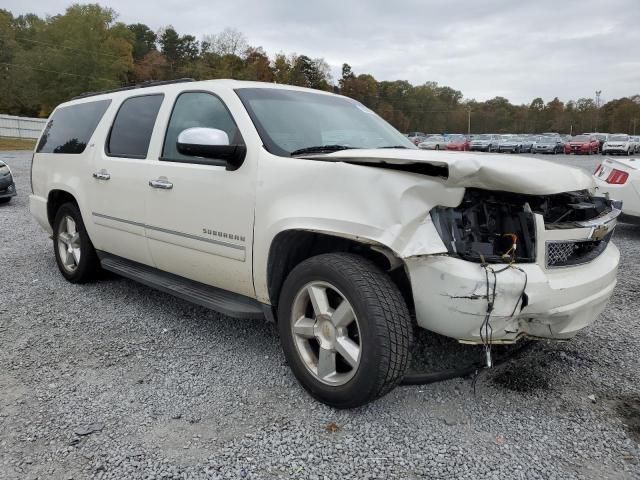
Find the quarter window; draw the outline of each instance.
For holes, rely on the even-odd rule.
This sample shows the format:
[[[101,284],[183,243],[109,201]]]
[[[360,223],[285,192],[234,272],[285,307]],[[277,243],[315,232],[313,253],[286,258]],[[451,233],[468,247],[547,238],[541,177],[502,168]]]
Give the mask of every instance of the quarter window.
[[[47,124],[37,146],[36,153],[75,154],[82,154],[96,128],[112,100],[102,100],[71,105],[57,109]]]
[[[147,95],[128,98],[122,103],[114,121],[109,138],[107,148],[107,155],[114,156],[136,158],[146,158],[157,115],[165,95]]]
[[[161,160],[191,163],[196,163],[194,157],[178,153],[176,144],[178,136],[183,130],[194,127],[213,128],[225,131],[228,136],[230,144],[244,144],[240,133],[231,115],[222,101],[216,96],[210,93],[202,92],[184,92],[177,97],[167,130]],[[224,166],[224,160],[219,163]]]

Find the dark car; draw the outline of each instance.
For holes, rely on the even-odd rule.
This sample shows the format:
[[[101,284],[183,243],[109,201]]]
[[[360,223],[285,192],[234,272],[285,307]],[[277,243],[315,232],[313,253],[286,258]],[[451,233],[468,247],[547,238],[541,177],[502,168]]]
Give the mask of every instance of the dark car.
[[[565,145],[560,136],[540,136],[536,141],[533,149],[533,153],[547,153],[551,154],[564,153]]]
[[[2,161],[0,161],[0,204],[9,202],[12,197],[16,195],[15,185],[10,168]]]

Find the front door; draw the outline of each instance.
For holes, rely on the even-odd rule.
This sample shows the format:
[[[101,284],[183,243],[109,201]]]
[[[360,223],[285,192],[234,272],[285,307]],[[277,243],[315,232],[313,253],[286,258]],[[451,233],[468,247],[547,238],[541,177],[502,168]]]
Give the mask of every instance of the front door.
[[[91,221],[94,227],[94,243],[97,249],[152,266],[152,262],[145,234],[145,198],[148,188],[149,165],[146,159],[158,112],[163,100],[163,94],[152,94],[126,98],[121,105],[111,126],[105,147],[97,148],[94,159],[93,187],[88,190],[91,201]]]
[[[228,171],[223,160],[212,164],[203,164],[202,159],[181,154],[175,149],[178,134],[187,128],[196,127],[214,128],[226,131],[231,144],[243,143],[242,137],[231,114],[221,98],[211,92],[187,91],[177,95],[170,115],[159,160],[152,160],[146,199],[146,234],[154,264],[159,269],[210,285],[249,296],[254,296],[252,277],[252,246],[255,194],[256,152],[248,152],[244,163],[238,170]]]

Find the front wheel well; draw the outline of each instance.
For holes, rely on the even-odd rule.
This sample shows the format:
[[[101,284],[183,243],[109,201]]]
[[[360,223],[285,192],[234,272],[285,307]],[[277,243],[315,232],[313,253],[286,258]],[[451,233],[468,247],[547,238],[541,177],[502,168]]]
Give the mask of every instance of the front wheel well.
[[[53,225],[57,211],[63,204],[68,203],[73,203],[77,205],[79,204],[73,195],[63,190],[53,190],[49,192],[47,202],[47,215],[48,221],[53,229]]]
[[[405,300],[409,309],[413,311],[413,300],[410,281],[403,262],[393,255],[391,251],[383,247],[369,244],[342,237],[321,233],[303,230],[290,230],[279,233],[274,239],[270,248],[267,268],[268,292],[272,307],[277,307],[282,285],[289,274],[298,264],[307,259],[321,254],[343,252],[355,253],[371,261],[388,274],[392,281],[397,285]]]

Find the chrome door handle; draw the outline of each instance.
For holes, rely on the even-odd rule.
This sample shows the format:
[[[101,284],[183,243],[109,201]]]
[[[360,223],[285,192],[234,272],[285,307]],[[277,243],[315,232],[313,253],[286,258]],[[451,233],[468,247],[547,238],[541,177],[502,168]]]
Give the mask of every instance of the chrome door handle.
[[[109,180],[111,177],[109,173],[105,170],[103,169],[99,171],[93,173],[93,177],[96,179],[101,180]]]
[[[173,183],[169,182],[166,178],[161,177],[157,179],[149,181],[149,185],[153,188],[164,189],[172,189],[173,187]]]

